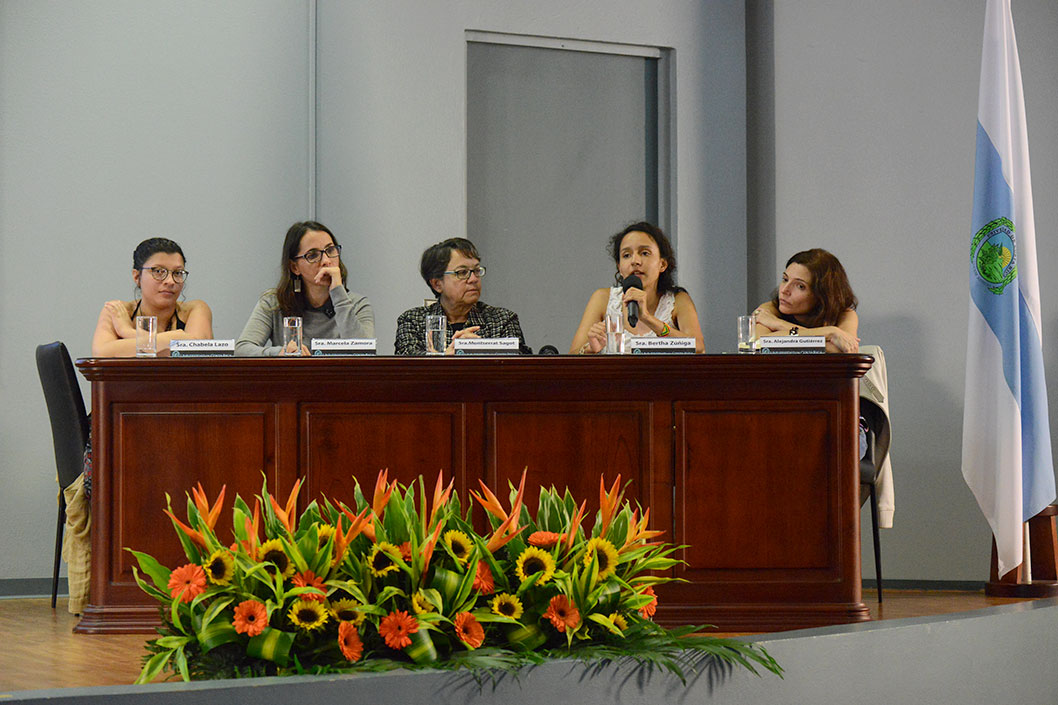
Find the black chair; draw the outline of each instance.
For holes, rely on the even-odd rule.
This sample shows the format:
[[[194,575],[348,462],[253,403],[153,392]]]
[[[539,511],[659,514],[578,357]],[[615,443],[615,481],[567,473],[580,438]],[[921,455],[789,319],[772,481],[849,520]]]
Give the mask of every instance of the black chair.
[[[889,438],[888,427],[882,410],[868,400],[861,398],[861,415],[866,422],[867,449],[865,456],[860,460],[861,506],[869,498],[871,507],[872,529],[877,591],[879,604],[883,601],[877,493],[876,488],[882,465],[888,451]]]
[[[57,523],[51,601],[52,609],[56,606],[62,542],[66,515],[66,503],[63,491],[82,473],[84,452],[89,440],[90,426],[83,399],[69,354],[62,341],[38,346],[36,350],[36,361],[50,420],[59,486]]]

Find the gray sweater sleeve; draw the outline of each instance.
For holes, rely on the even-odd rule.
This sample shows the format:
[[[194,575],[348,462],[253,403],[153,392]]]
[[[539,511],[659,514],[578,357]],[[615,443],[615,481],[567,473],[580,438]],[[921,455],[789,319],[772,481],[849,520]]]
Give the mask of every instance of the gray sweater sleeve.
[[[282,345],[269,345],[274,339],[276,333],[274,329],[278,305],[274,294],[264,294],[256,304],[235,345],[235,355],[242,357],[267,356],[278,356],[281,350]]]
[[[334,306],[335,315],[334,320],[338,338],[346,338],[369,339],[375,337],[373,310],[367,298],[355,292],[348,292],[342,287],[337,287],[331,291],[331,301]]]

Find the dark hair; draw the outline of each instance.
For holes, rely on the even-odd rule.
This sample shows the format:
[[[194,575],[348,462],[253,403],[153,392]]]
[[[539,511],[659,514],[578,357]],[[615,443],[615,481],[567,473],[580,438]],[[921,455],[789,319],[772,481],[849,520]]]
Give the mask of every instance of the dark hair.
[[[306,308],[305,293],[294,291],[294,276],[290,269],[290,261],[298,255],[302,238],[310,231],[319,231],[327,233],[335,245],[339,244],[330,229],[317,221],[306,221],[293,224],[287,231],[284,241],[280,266],[280,278],[275,290],[280,310],[284,315],[302,315]],[[343,283],[347,283],[347,271],[343,261],[339,259],[339,268]]]
[[[431,279],[442,279],[451,258],[451,253],[456,250],[466,257],[481,260],[480,256],[474,244],[466,238],[449,238],[428,248],[423,252],[420,263],[420,274],[433,295],[439,299],[441,293],[434,290],[431,284]]]
[[[143,269],[147,261],[154,255],[159,253],[170,254],[179,254],[186,264],[186,258],[180,246],[174,241],[166,238],[158,237],[154,237],[143,241],[134,249],[133,256],[133,269],[139,270]]]
[[[631,232],[642,232],[648,235],[658,247],[660,257],[668,263],[666,269],[659,274],[656,288],[658,295],[670,292],[677,293],[685,291],[682,287],[678,287],[675,283],[677,264],[673,248],[668,238],[660,228],[648,222],[641,221],[628,225],[609,239],[608,251],[614,261],[615,265],[619,264],[621,244],[624,237]]]
[[[808,327],[817,327],[827,325],[836,325],[842,314],[849,309],[856,309],[858,301],[851,288],[845,271],[839,260],[832,253],[820,248],[815,248],[796,253],[786,262],[786,268],[795,263],[800,264],[808,269],[812,276],[810,288],[816,299],[816,304],[810,312],[799,317],[799,321]],[[772,304],[779,310],[778,288],[772,294]]]

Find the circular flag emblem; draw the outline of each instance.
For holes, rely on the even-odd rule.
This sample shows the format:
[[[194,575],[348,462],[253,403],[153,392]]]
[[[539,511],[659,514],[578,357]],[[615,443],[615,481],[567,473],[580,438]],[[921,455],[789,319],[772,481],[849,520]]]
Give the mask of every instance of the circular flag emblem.
[[[977,232],[972,241],[971,250],[971,263],[976,276],[984,281],[989,291],[997,295],[1002,294],[1005,287],[1017,277],[1016,241],[1014,225],[1008,218],[1000,217],[989,222]]]

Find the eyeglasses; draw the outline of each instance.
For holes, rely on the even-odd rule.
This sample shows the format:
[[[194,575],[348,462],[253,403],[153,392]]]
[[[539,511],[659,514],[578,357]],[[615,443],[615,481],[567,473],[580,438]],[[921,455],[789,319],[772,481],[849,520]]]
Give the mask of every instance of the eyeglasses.
[[[309,263],[314,263],[320,260],[324,254],[333,259],[339,257],[341,250],[341,246],[336,244],[332,244],[322,250],[314,248],[309,250],[303,254],[291,258],[292,260],[303,259]]]
[[[452,275],[457,279],[461,281],[465,281],[469,279],[472,274],[476,274],[480,278],[484,278],[487,269],[483,266],[479,266],[475,268],[460,268],[456,270],[442,272],[445,274]]]
[[[174,270],[170,270],[164,267],[158,266],[148,268],[142,268],[141,271],[149,271],[152,276],[156,281],[163,282],[171,274],[175,283],[182,284],[190,273],[186,270],[180,269]]]

